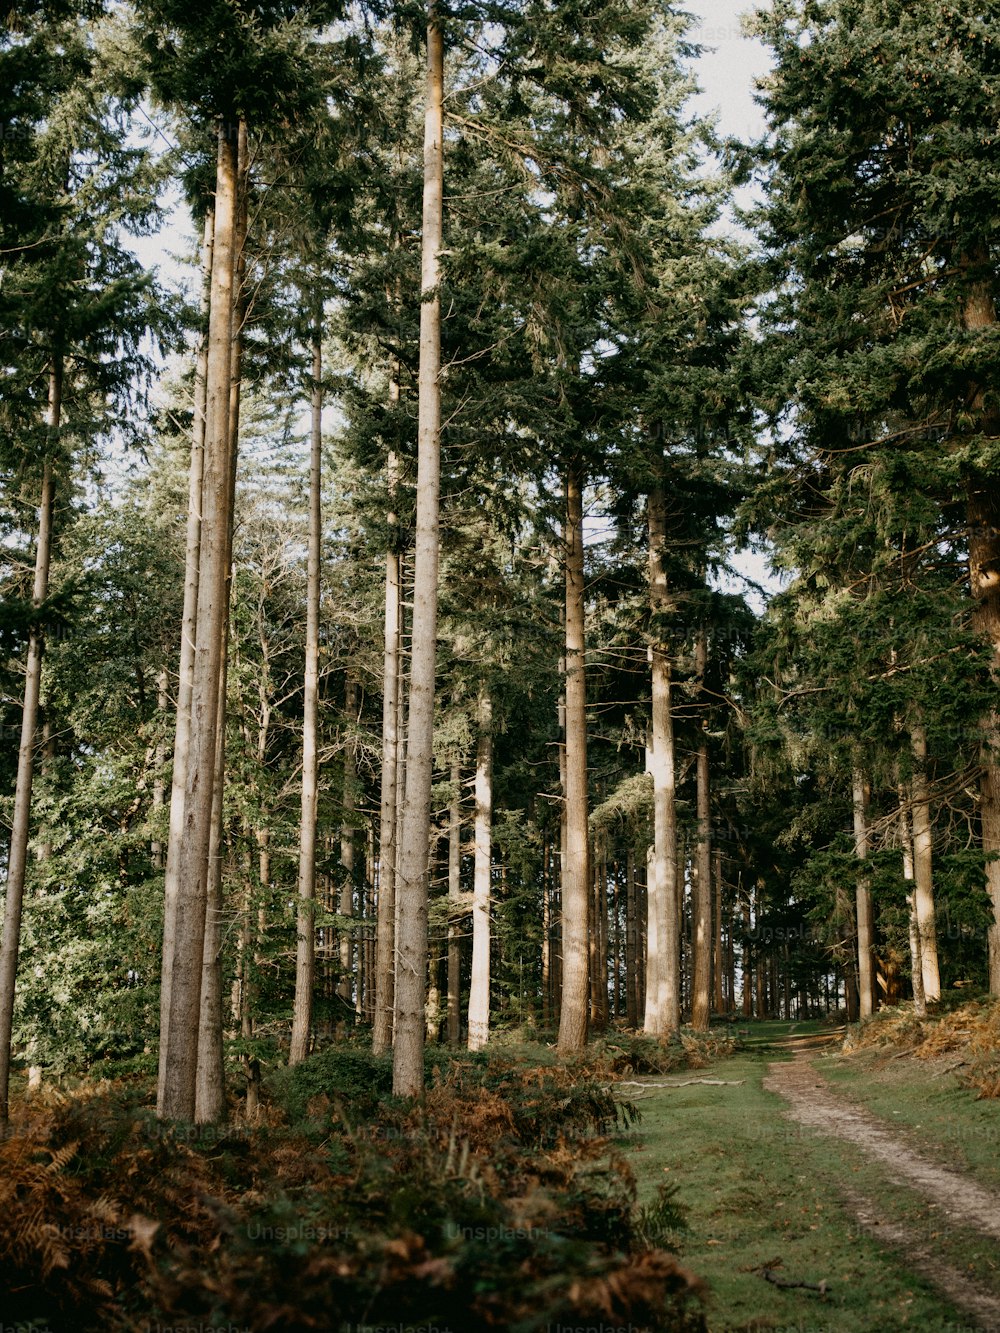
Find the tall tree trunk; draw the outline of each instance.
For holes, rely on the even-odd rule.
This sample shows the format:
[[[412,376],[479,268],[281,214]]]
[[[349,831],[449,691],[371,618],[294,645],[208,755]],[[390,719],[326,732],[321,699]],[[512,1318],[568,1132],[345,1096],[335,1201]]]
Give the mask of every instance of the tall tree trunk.
[[[874,943],[874,926],[869,874],[866,864],[869,849],[867,812],[868,800],[868,789],[863,773],[856,769],[853,775],[853,814],[855,853],[859,862],[856,885],[857,943],[858,963],[859,1011],[861,1019],[872,1016],[875,1000]]]
[[[915,888],[914,898],[919,937],[922,977],[925,999],[932,1002],[940,1000],[940,989],[933,880],[933,852],[929,794],[926,768],[927,756],[926,731],[921,723],[915,721],[910,728],[911,745],[914,761],[912,784],[912,827]]]
[[[211,830],[223,628],[228,609],[226,602],[230,480],[229,435],[237,185],[237,145],[224,127],[219,134],[214,241],[206,386],[206,413],[198,599],[191,704],[191,729],[185,776],[184,816],[175,863],[177,886],[168,1019],[160,1038],[164,1062],[164,1084],[157,1111],[161,1118],[191,1121],[194,1116],[208,861]]]
[[[441,413],[440,368],[441,345],[440,262],[443,234],[443,38],[434,0],[428,2],[420,333],[418,384],[418,445],[415,552],[411,662],[403,830],[397,890],[398,911],[393,1088],[397,1095],[420,1095],[424,1086],[423,1060],[427,941],[427,883],[430,848],[430,810],[432,781],[439,547],[440,439]]]
[[[696,797],[698,826],[692,906],[692,1027],[697,1031],[706,1031],[710,1028],[713,931],[712,857],[710,816],[709,759],[708,741],[703,728],[696,755]],[[702,626],[698,632],[695,647],[695,668],[703,693],[705,672],[707,668],[707,634]]]
[[[488,1042],[490,1019],[490,979],[491,913],[493,766],[492,702],[488,686],[484,683],[480,688],[478,707],[477,763],[475,785],[475,828],[472,961],[468,1018],[468,1046],[470,1050],[481,1050]]]
[[[237,469],[242,379],[243,322],[245,315],[246,242],[248,226],[248,184],[249,160],[246,124],[239,122],[237,154],[237,210],[234,241],[235,257],[228,440],[228,519],[225,556],[225,612],[221,628],[221,665],[219,674],[212,820],[206,882],[206,913],[200,1010],[195,1116],[197,1124],[214,1124],[222,1119],[225,1112],[225,1080],[222,967],[224,902],[223,897],[224,791],[226,756],[226,722],[230,615]]]
[[[9,1114],[9,1089],[14,1003],[29,838],[35,743],[39,710],[43,648],[42,628],[35,623],[29,633],[12,825],[9,843],[3,933],[0,943],[0,1126],[7,1126]],[[40,608],[47,596],[51,558],[54,487],[53,473],[55,448],[61,423],[63,370],[61,361],[55,357],[49,369],[47,420],[49,442],[41,484],[32,596],[33,608]]]
[[[315,961],[315,911],[318,772],[319,623],[321,599],[322,487],[322,413],[323,409],[322,316],[318,311],[313,335],[307,580],[306,601],[307,613],[303,715],[303,748],[299,848],[296,971],[289,1065],[300,1063],[309,1054]]]
[[[154,777],[151,804],[154,827],[157,831],[151,841],[150,850],[152,868],[157,871],[163,870],[165,865],[164,845],[159,836],[159,820],[166,800],[166,787],[164,777],[164,770],[167,760],[167,751],[166,738],[162,737],[157,743],[154,758]],[[166,666],[157,674],[157,710],[160,717],[165,716],[169,707],[169,678]]]
[[[161,975],[158,1105],[163,1102],[166,1067],[166,1044],[164,1037],[168,1029],[179,887],[178,865],[185,814],[185,787],[191,728],[191,699],[194,670],[200,565],[199,556],[201,535],[207,381],[208,337],[207,328],[197,354],[192,435],[188,482],[188,507],[185,549],[185,579],[180,642],[174,748],[164,893],[164,914]],[[202,317],[207,320],[210,308],[215,232],[215,210],[210,208],[205,217],[202,256]]]
[[[566,515],[565,548],[565,696],[566,700],[565,755],[566,784],[565,789],[566,838],[562,874],[562,990],[558,1048],[561,1055],[583,1050],[587,1039],[589,989],[588,966],[588,928],[590,895],[588,810],[583,519],[583,478],[578,464],[568,468],[565,491]]]
[[[975,609],[972,623],[992,649],[992,672],[995,681],[1000,681],[1000,536],[1000,495],[995,478],[977,470],[970,472],[967,483],[970,585]],[[982,850],[994,857],[986,864],[986,879],[993,910],[988,936],[989,989],[994,996],[1000,996],[1000,709],[992,709],[981,721],[981,748],[980,809]],[[963,313],[964,328],[973,332],[991,328],[998,322],[993,292],[994,272],[987,244],[963,260],[969,282]],[[984,413],[984,395],[980,386],[973,386],[968,406],[973,410]],[[987,414],[981,428],[994,437],[999,431],[995,408]]]
[[[651,762],[654,797],[654,830],[653,861],[648,881],[648,936],[646,997],[644,1031],[659,1036],[670,1036],[680,1031],[680,945],[681,923],[678,899],[678,874],[674,739],[671,700],[671,663],[659,620],[670,607],[664,552],[666,536],[666,492],[659,482],[648,498],[650,604],[653,618],[651,654],[652,694]]]
[[[392,1046],[393,1028],[395,963],[395,897],[397,846],[397,804],[399,753],[399,716],[401,695],[402,595],[401,559],[397,550],[391,547],[386,556],[381,790],[380,809],[378,892],[376,908],[376,930],[373,1045],[374,1054],[384,1054]],[[394,454],[390,454],[387,469],[391,509],[387,517],[390,531],[394,532],[396,523],[395,502],[397,483],[397,462]],[[390,403],[399,403],[399,380],[394,374],[390,387]]]
[[[340,861],[343,877],[338,906],[339,914],[345,918],[351,917],[354,911],[355,847],[356,834],[353,821],[356,807],[355,785],[357,780],[357,744],[353,729],[357,726],[359,713],[359,686],[350,676],[346,682],[346,712],[352,728],[352,734],[345,753],[343,791],[343,822],[341,828],[341,850]],[[349,1007],[351,1001],[352,936],[349,930],[342,929],[339,939],[340,978],[337,990],[339,997]]]

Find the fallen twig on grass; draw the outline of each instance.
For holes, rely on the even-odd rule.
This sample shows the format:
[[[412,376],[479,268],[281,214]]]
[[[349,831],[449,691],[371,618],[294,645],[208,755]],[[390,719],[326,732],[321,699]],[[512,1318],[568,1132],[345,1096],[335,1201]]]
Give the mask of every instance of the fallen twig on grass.
[[[759,1270],[763,1279],[783,1289],[803,1289],[817,1291],[822,1297],[828,1293],[828,1283],[824,1280],[817,1284],[803,1281],[798,1281],[782,1277],[772,1267],[764,1267]]]
[[[699,1084],[713,1086],[742,1086],[746,1080],[728,1080],[705,1078],[695,1078],[677,1082],[646,1083],[631,1081],[622,1081],[615,1085],[619,1087],[628,1087],[649,1089],[668,1088],[681,1088]]]

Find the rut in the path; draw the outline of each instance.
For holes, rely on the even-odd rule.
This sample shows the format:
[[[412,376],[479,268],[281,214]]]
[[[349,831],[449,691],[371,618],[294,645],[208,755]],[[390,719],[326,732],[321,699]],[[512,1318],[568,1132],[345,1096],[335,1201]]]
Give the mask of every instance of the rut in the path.
[[[893,1180],[907,1184],[921,1194],[954,1223],[1000,1239],[1000,1197],[964,1175],[934,1164],[899,1141],[891,1127],[865,1111],[850,1105],[837,1096],[813,1066],[808,1049],[800,1049],[791,1062],[771,1063],[764,1087],[781,1095],[789,1104],[788,1116],[802,1125],[849,1142],[859,1147],[865,1154],[888,1167]],[[904,1253],[916,1271],[936,1285],[950,1300],[978,1318],[1000,1322],[1000,1299],[957,1270],[944,1263],[915,1240],[905,1227],[884,1214],[886,1209],[844,1187],[844,1199],[866,1231]]]

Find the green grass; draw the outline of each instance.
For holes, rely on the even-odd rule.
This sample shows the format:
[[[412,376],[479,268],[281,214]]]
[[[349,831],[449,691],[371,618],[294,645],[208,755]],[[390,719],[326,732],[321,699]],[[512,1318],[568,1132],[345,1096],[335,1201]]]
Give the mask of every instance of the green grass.
[[[935,1064],[910,1058],[888,1059],[885,1052],[866,1050],[851,1054],[820,1057],[817,1066],[835,1089],[902,1130],[908,1144],[949,1169],[970,1171],[984,1186],[1000,1189],[1000,1101],[976,1100],[975,1092],[959,1085],[952,1073],[944,1072]]]
[[[746,1080],[742,1087],[693,1086],[650,1094],[640,1102],[643,1117],[630,1158],[640,1182],[640,1202],[652,1203],[662,1182],[677,1188],[676,1200],[687,1210],[688,1232],[681,1242],[682,1260],[709,1283],[708,1321],[711,1331],[813,1328],[828,1333],[881,1333],[885,1330],[918,1329],[925,1333],[944,1333],[968,1322],[917,1276],[907,1272],[902,1259],[863,1233],[844,1209],[837,1187],[838,1180],[878,1198],[883,1178],[843,1144],[798,1128],[782,1118],[783,1101],[760,1086],[769,1060],[751,1050],[715,1064],[705,1076]],[[829,1295],[771,1286],[755,1270],[780,1259],[782,1276],[799,1281],[829,1283]],[[787,1033],[788,1025],[757,1025],[756,1035],[765,1050]],[[819,1024],[808,1024],[790,1035],[822,1030]]]

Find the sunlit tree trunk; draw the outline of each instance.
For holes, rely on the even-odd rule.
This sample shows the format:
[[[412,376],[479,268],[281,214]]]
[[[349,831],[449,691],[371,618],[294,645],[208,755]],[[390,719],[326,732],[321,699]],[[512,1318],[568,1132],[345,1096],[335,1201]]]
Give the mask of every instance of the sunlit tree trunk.
[[[468,1046],[471,1051],[485,1047],[489,1037],[492,844],[493,763],[492,701],[488,686],[482,684],[478,704],[478,729],[475,789],[475,835],[472,928],[473,933],[471,978],[468,1017]]]
[[[309,1052],[315,963],[315,914],[318,769],[319,622],[321,601],[322,485],[322,318],[318,315],[313,337],[308,542],[306,606],[307,612],[303,714],[303,747],[298,876],[298,898],[295,990],[289,1064],[298,1064]]]
[[[918,928],[923,988],[926,1001],[940,1000],[940,986],[933,879],[933,851],[929,793],[926,769],[927,755],[926,731],[921,723],[911,724],[910,737],[914,761],[912,783],[912,825],[914,876],[914,904]]]
[[[908,795],[902,782],[899,786],[899,813],[898,817],[904,880],[907,890],[907,896],[911,974],[914,1003],[914,1012],[917,1017],[925,1017],[927,1012],[923,975],[920,932],[915,900],[916,888],[914,858]]]
[[[418,442],[414,581],[405,796],[397,891],[397,949],[393,1085],[396,1095],[419,1095],[424,1087],[423,1057],[427,943],[427,883],[430,846],[430,809],[432,780],[439,546],[441,312],[439,290],[443,221],[443,39],[434,0],[429,0],[428,11],[419,369],[418,374]]]
[[[725,970],[725,953],[723,937],[723,871],[721,851],[716,847],[712,852],[713,866],[713,922],[714,926],[713,947],[713,1007],[717,1013],[722,1014],[727,1008],[724,988]]]
[[[0,943],[0,1126],[7,1125],[9,1113],[9,1090],[14,1003],[29,839],[35,743],[39,711],[43,649],[42,628],[35,623],[30,630],[27,654],[13,816],[9,843],[3,933]],[[32,597],[33,606],[39,609],[47,597],[51,559],[54,488],[53,463],[56,441],[61,425],[63,368],[60,360],[54,359],[49,370],[47,417],[49,444],[41,482]]]
[[[565,801],[566,835],[562,873],[562,988],[558,1048],[563,1055],[581,1050],[586,1045],[589,1007],[588,936],[590,892],[588,816],[583,519],[583,480],[578,466],[568,470],[565,491],[566,512],[565,549],[566,650],[565,691]]]
[[[197,353],[192,437],[188,482],[188,509],[185,545],[185,579],[181,629],[168,839],[165,871],[160,1010],[160,1041],[158,1083],[158,1104],[162,1104],[166,1069],[166,1044],[164,1037],[168,1029],[179,886],[178,865],[184,821],[185,784],[191,725],[191,695],[194,669],[200,564],[199,560],[202,514],[202,490],[206,417],[208,336],[207,329]],[[211,301],[211,287],[215,233],[215,211],[209,208],[205,218],[202,257],[203,302],[201,315],[207,320]]]
[[[671,703],[671,664],[658,619],[670,608],[663,548],[666,538],[666,494],[661,484],[649,495],[648,504],[650,602],[653,619],[651,653],[652,713],[650,766],[653,778],[654,812],[654,839],[648,879],[647,971],[644,1031],[657,1036],[671,1036],[680,1030],[680,914],[678,896],[678,874],[674,739]]]

